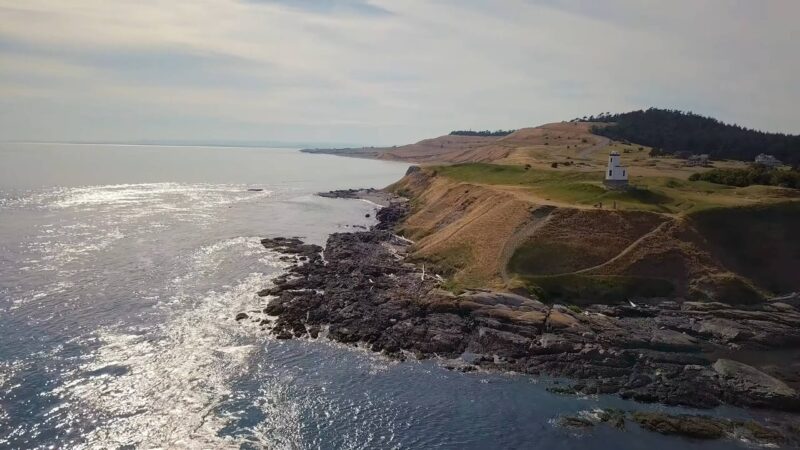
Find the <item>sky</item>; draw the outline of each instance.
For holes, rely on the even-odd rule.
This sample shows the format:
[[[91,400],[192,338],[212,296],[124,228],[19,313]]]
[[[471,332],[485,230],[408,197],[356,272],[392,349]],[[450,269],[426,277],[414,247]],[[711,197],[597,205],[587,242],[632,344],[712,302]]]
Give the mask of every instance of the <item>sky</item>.
[[[457,0],[0,0],[0,140],[67,141],[140,141],[144,140],[316,142],[373,145],[405,144],[458,129],[505,129],[539,125],[607,111],[620,112],[654,106],[685,110],[768,131],[800,133],[800,0],[513,0],[495,1]]]

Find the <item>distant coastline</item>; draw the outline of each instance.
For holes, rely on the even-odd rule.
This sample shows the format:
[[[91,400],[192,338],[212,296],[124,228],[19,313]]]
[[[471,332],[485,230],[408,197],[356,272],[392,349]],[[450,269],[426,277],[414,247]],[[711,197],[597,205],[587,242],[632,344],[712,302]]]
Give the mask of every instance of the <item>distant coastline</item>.
[[[308,147],[344,147],[351,146],[354,144],[338,143],[325,143],[282,141],[210,141],[200,140],[196,141],[180,140],[106,141],[43,141],[21,140],[11,140],[7,141],[0,141],[1,144],[44,145],[96,145],[119,146],[147,146],[170,147],[208,147],[231,148],[293,148],[302,149]]]

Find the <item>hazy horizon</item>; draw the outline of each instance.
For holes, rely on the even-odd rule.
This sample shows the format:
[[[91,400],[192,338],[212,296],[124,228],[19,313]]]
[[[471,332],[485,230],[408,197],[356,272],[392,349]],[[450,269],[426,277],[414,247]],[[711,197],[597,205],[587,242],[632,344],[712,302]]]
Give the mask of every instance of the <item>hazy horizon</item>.
[[[390,145],[411,143],[456,129],[506,129],[540,125],[603,112],[623,112],[652,106],[685,110],[763,131],[800,133],[800,91],[791,88],[800,73],[796,37],[800,3],[784,0],[759,2],[683,1],[645,5],[629,0],[603,2],[556,0],[505,1],[502,5],[481,2],[357,0],[203,0],[191,2],[82,0],[66,4],[54,0],[0,1],[0,140],[60,142],[255,142],[264,141],[316,145]]]

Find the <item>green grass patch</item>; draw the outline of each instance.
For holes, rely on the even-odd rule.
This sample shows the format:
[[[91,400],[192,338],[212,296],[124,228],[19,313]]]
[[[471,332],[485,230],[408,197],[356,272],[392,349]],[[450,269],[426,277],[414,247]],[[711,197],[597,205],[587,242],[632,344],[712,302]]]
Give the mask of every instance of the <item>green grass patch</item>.
[[[668,297],[674,293],[675,287],[671,281],[655,278],[618,276],[580,275],[555,275],[553,276],[531,276],[522,278],[529,291],[549,303],[560,302],[580,306],[599,303],[604,304],[617,304],[627,302],[630,298],[643,297],[649,298],[656,297]]]
[[[602,184],[603,172],[585,172],[564,168],[551,170],[530,168],[526,170],[524,166],[469,163],[436,167],[434,172],[458,181],[482,184],[523,187],[529,189],[532,194],[550,200],[579,205],[596,205],[602,202],[604,209],[611,209],[616,201],[617,209],[638,210],[665,213],[692,213],[712,208],[757,202],[774,202],[800,198],[800,190],[787,189],[765,186],[733,187],[702,180],[691,181],[669,177],[654,177],[634,176],[631,180],[632,189],[625,191],[608,191]]]
[[[567,308],[568,309],[574,313],[577,314],[581,314],[583,311],[579,306],[575,305],[568,305]]]
[[[601,172],[584,172],[566,169],[552,170],[526,169],[522,166],[475,163],[436,167],[435,171],[439,174],[460,181],[474,183],[526,187],[537,195],[556,201],[586,205],[593,205],[602,203],[604,208],[611,208],[615,201],[618,207],[622,207],[660,212],[670,212],[664,205],[673,200],[663,192],[654,190],[647,186],[635,186],[627,191],[616,191],[608,190],[602,185],[603,177]]]
[[[529,185],[541,183],[558,183],[571,182],[602,181],[602,174],[565,170],[561,171],[532,169],[526,170],[523,166],[511,165],[503,165],[479,163],[467,163],[436,167],[435,171],[440,174],[461,181],[479,183],[505,185]]]

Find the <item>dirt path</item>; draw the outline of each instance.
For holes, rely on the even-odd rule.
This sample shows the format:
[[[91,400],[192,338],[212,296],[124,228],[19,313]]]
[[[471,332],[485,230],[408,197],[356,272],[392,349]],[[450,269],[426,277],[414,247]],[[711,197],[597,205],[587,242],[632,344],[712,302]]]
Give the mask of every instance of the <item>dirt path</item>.
[[[611,140],[608,138],[600,136],[593,136],[596,140],[595,144],[579,151],[576,156],[579,159],[591,159],[591,155],[596,152],[601,150],[610,144]]]
[[[534,218],[518,230],[507,240],[502,253],[502,269],[501,273],[504,283],[508,284],[511,278],[508,272],[508,265],[515,250],[521,246],[525,240],[534,235],[539,228],[548,222],[551,216],[552,211],[556,208],[548,206],[544,206],[534,211]],[[553,276],[566,275],[573,275],[591,272],[611,264],[626,256],[645,240],[663,230],[674,223],[672,220],[665,220],[653,229],[638,238],[616,255],[600,264],[575,271],[556,274]]]
[[[618,254],[610,259],[602,263],[589,268],[581,269],[576,271],[559,274],[557,275],[570,275],[586,273],[609,265],[617,261],[635,249],[643,241],[673,224],[673,220],[665,220],[649,232],[641,236],[624,249]]]

